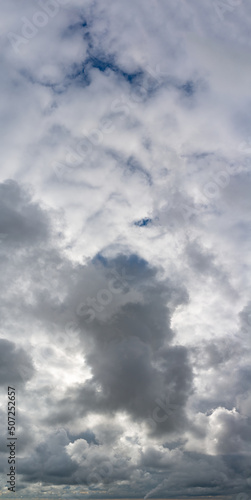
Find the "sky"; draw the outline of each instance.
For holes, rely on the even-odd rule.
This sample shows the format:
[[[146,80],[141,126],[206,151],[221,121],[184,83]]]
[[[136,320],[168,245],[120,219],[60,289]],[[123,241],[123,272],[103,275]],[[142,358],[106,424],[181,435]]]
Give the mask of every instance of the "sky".
[[[0,277],[0,498],[46,499],[194,499],[251,500],[251,272],[251,195],[251,67],[250,42],[251,3],[244,0],[59,0],[9,0],[1,3],[1,64]],[[16,398],[16,424],[15,492],[8,490],[8,457],[7,386],[14,387]]]

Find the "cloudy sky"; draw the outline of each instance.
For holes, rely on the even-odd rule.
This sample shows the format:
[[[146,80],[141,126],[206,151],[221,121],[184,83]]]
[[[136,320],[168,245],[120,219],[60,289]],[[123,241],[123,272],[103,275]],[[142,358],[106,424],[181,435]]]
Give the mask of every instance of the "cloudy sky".
[[[0,191],[1,304],[0,357],[0,439],[1,494],[3,498],[167,498],[247,500],[251,499],[251,275],[250,271],[251,155],[251,67],[250,42],[251,3],[247,0],[79,0],[10,0],[1,3],[1,168]],[[7,488],[7,386],[16,387],[18,411],[17,434],[17,492],[12,495]]]

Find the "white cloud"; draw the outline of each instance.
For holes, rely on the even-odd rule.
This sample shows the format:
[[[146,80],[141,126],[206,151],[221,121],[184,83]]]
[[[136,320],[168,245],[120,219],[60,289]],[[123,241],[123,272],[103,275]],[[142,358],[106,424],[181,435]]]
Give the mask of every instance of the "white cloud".
[[[65,498],[78,497],[83,490],[90,498],[214,496],[246,494],[250,480],[249,433],[250,405],[250,199],[250,43],[248,39],[251,9],[246,2],[223,2],[171,0],[166,4],[159,0],[116,2],[44,0],[36,2],[12,0],[1,8],[1,96],[1,200],[0,223],[1,264],[1,399],[6,397],[3,384],[9,383],[7,365],[13,364],[12,376],[19,388],[20,422],[20,446],[19,483],[24,495],[34,498],[53,495]],[[4,477],[1,490],[6,493]],[[6,447],[1,440],[2,455]]]

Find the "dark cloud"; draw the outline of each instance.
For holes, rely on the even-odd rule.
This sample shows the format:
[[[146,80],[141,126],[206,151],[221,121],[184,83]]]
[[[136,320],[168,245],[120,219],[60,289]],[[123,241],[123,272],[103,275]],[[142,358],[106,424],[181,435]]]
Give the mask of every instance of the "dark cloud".
[[[69,440],[65,431],[62,428],[52,435],[48,436],[46,440],[42,441],[39,445],[35,447],[34,451],[31,456],[26,457],[19,460],[19,473],[23,475],[23,480],[29,482],[38,482],[36,481],[47,483],[55,482],[57,484],[62,484],[65,482],[65,478],[69,478],[77,468],[77,466],[70,458],[65,449],[65,446],[69,444]]]
[[[31,357],[26,353],[24,349],[16,346],[15,343],[9,341],[5,339],[0,339],[0,384],[4,386],[11,385],[15,387],[28,381],[34,374],[34,369]]]
[[[162,267],[154,267],[136,254],[118,254],[114,257],[108,257],[101,252],[84,264],[74,264],[61,253],[60,248],[52,248],[53,225],[45,212],[26,195],[24,190],[16,185],[13,193],[12,212],[23,211],[26,203],[30,220],[36,219],[36,235],[45,234],[40,247],[31,245],[29,238],[18,238],[17,253],[22,248],[26,251],[19,256],[20,271],[29,281],[29,295],[15,299],[13,322],[17,319],[19,311],[37,327],[42,324],[49,344],[39,337],[34,354],[40,353],[40,370],[51,370],[59,367],[58,349],[66,349],[69,355],[81,355],[89,370],[88,377],[61,388],[60,393],[55,396],[55,389],[46,383],[38,389],[32,387],[30,395],[21,392],[25,400],[32,398],[34,411],[43,400],[43,411],[37,421],[41,429],[41,436],[32,438],[33,423],[28,421],[24,413],[20,414],[20,444],[23,455],[19,465],[23,489],[27,484],[68,485],[78,488],[83,484],[91,489],[100,483],[111,492],[119,481],[132,482],[140,495],[162,496],[167,488],[173,495],[197,493],[199,487],[204,494],[222,494],[221,477],[229,477],[230,471],[223,459],[206,455],[187,454],[186,449],[189,434],[195,439],[208,439],[208,427],[201,428],[189,415],[187,405],[194,392],[193,364],[200,369],[222,369],[226,375],[229,367],[242,353],[236,338],[223,338],[215,340],[205,340],[192,349],[176,343],[175,332],[171,325],[173,315],[177,308],[189,304],[188,293],[180,281],[165,277]],[[214,452],[222,457],[245,452],[250,441],[249,420],[232,411],[238,382],[243,395],[248,390],[249,372],[243,368],[238,379],[230,389],[225,379],[207,396],[198,399],[195,408],[205,413],[215,426],[213,437],[215,443]],[[1,339],[1,384],[25,382],[37,376],[30,357],[23,348],[6,339]],[[191,268],[200,275],[217,277],[218,270],[213,254],[204,250],[196,243],[192,243],[185,249]],[[139,429],[144,429],[143,435],[152,441],[142,448]],[[246,325],[249,308],[248,304],[240,316]],[[150,474],[149,489],[143,480],[144,474]],[[220,410],[223,389],[226,406]],[[135,477],[135,468],[141,472],[142,480]],[[81,431],[74,431],[77,422],[81,422]],[[177,469],[178,467],[180,485],[177,490]],[[91,416],[103,421],[96,420],[90,425]],[[11,376],[6,374],[12,365]],[[168,480],[165,476],[165,470],[170,475]],[[64,345],[65,335],[69,344]],[[127,421],[120,420],[123,414]],[[122,439],[127,447],[121,446]],[[130,494],[129,484],[126,491]]]
[[[168,432],[186,424],[184,410],[187,399],[192,390],[192,372],[186,347],[169,345],[175,337],[170,325],[171,316],[176,306],[187,302],[186,290],[168,280],[160,281],[157,275],[157,269],[153,269],[144,261],[136,256],[126,257],[122,255],[113,260],[97,258],[83,272],[83,277],[79,274],[80,284],[85,275],[95,276],[97,268],[100,276],[107,275],[113,270],[117,276],[123,276],[123,269],[128,279],[128,285],[119,296],[122,303],[112,303],[105,306],[102,319],[102,312],[90,322],[86,322],[84,317],[79,316],[80,335],[86,361],[91,370],[91,379],[69,391],[69,395],[58,403],[58,411],[50,416],[48,420],[64,422],[71,420],[72,416],[68,409],[70,406],[80,416],[91,412],[106,413],[127,412],[134,420],[143,421],[149,420],[160,400],[165,409],[160,409],[157,418],[163,423],[159,427],[159,432]],[[176,414],[164,419],[162,413],[171,402],[178,408]],[[77,294],[71,289],[71,297]],[[98,296],[98,286],[94,295]]]
[[[2,244],[9,249],[10,247],[19,248],[25,246],[38,245],[48,239],[50,232],[50,220],[45,211],[43,211],[37,203],[32,202],[31,197],[27,190],[22,189],[16,181],[9,180],[0,184],[0,209],[1,213],[0,224],[0,232],[2,236]]]

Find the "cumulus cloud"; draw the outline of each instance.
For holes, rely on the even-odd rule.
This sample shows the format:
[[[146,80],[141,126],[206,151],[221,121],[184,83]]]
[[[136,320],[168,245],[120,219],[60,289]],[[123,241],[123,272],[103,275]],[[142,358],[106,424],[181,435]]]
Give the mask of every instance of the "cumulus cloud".
[[[250,486],[250,350],[251,316],[249,260],[250,244],[250,46],[249,37],[250,5],[242,1],[172,0],[127,1],[126,5],[109,0],[104,3],[87,0],[40,0],[36,3],[11,1],[1,8],[1,112],[2,120],[0,204],[1,300],[0,362],[1,426],[0,459],[2,497],[7,496],[5,427],[6,417],[6,385],[18,388],[18,438],[20,455],[17,466],[18,487],[23,497],[94,498],[168,498],[222,496],[236,500],[247,500]]]

